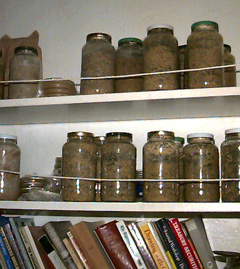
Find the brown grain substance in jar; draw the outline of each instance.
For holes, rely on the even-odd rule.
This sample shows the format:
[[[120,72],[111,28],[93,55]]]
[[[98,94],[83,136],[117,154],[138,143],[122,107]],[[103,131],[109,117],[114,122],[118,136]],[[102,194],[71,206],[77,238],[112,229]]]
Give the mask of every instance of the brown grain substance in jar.
[[[179,69],[182,70],[186,69],[187,67],[187,60],[186,58],[187,54],[186,49],[187,51],[187,45],[182,45],[178,47],[179,49]],[[179,74],[180,80],[180,89],[185,89],[187,86],[187,72],[182,72]]]
[[[93,134],[85,132],[72,132],[68,134],[68,141],[64,144],[62,152],[62,172],[63,176],[70,177],[79,177],[79,179],[63,179],[62,182],[63,189],[62,190],[62,199],[65,201],[94,201],[95,197],[95,181],[85,180],[81,178],[95,178],[96,172],[96,146],[93,142]]]
[[[212,134],[204,133],[195,133],[187,135],[188,144],[184,146],[183,150],[184,158],[184,175],[186,179],[219,179],[219,157],[218,148],[214,144],[214,139]],[[184,188],[184,200],[187,202],[219,202],[219,182],[197,182],[185,183]]]
[[[225,131],[225,141],[221,145],[221,173],[223,179],[235,179],[240,178],[240,169],[239,171],[240,163],[240,128],[232,128],[234,129],[229,129]],[[222,202],[240,202],[240,180],[238,181],[222,181]]]
[[[236,67],[229,67],[224,69],[225,81],[225,87],[235,87],[236,85]],[[235,58],[232,54],[231,51],[231,46],[224,44],[224,65],[228,65],[235,64]]]
[[[171,179],[178,179],[178,147],[173,140],[174,136],[174,133],[169,131],[154,131],[148,133],[148,141],[145,145],[143,149],[143,175],[144,179],[155,179],[156,181],[143,182],[143,201],[156,202],[175,202],[179,200],[179,184],[175,182],[171,182]],[[161,179],[169,179],[169,182],[163,181],[158,180]]]
[[[116,132],[111,133],[106,133],[106,140],[102,148],[102,179],[135,179],[136,175],[136,150],[135,146],[131,143],[132,139],[132,134],[128,133]],[[136,182],[110,181],[107,180],[102,182],[102,201],[123,202],[130,202],[135,201],[136,197]]]

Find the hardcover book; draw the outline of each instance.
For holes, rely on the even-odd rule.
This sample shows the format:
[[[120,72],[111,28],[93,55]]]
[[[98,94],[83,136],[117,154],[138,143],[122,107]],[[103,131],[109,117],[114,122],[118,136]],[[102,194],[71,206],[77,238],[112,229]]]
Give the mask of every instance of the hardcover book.
[[[0,233],[0,248],[3,255],[3,257],[6,263],[8,269],[14,269],[14,267],[8,252],[2,237]]]

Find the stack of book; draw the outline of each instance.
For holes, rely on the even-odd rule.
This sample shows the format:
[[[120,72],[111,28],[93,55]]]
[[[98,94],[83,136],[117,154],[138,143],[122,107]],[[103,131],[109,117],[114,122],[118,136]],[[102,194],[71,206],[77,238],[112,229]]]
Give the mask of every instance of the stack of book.
[[[10,218],[1,216],[0,219],[0,268],[55,269],[64,269],[68,268],[73,269],[103,269],[118,268],[123,269],[127,268],[142,269],[153,268],[168,269],[182,269],[186,268],[203,269],[207,268],[218,269],[207,236],[203,221],[200,217],[191,218],[181,221],[177,218],[170,219],[164,218],[153,221],[146,220],[138,222],[130,221],[115,221],[106,222],[102,221],[94,222],[81,221],[73,226],[70,221],[50,221],[42,226],[36,226],[32,218],[24,218],[16,217]]]

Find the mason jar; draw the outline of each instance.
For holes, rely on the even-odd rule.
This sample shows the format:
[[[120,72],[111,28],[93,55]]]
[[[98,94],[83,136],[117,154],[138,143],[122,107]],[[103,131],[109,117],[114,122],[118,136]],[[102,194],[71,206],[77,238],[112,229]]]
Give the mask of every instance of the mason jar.
[[[141,39],[129,37],[131,38],[123,38],[118,41],[118,48],[116,52],[115,67],[115,75],[123,75],[136,74],[143,73],[143,60],[142,43]],[[115,92],[137,92],[143,90],[143,77],[134,77],[132,78],[120,78],[115,80]]]
[[[17,137],[13,135],[5,135],[1,134],[0,137],[0,170],[3,170],[15,172],[20,172],[20,149],[17,145]],[[17,200],[19,195],[20,177],[20,175],[18,174],[9,173],[5,172],[0,172],[0,200]]]
[[[111,45],[111,36],[107,34],[103,33],[92,33],[87,36],[86,43],[83,48],[82,51],[81,77],[93,77],[110,76],[114,75],[115,48]],[[110,93],[114,92],[114,79],[99,79],[97,80],[81,80],[80,94],[99,94]]]
[[[225,141],[221,145],[221,175],[222,179],[240,179],[240,128],[233,128],[225,131]],[[222,202],[240,202],[240,180],[238,181],[222,181]]]
[[[144,72],[149,73],[149,72],[170,71],[179,69],[179,60],[178,43],[177,39],[173,36],[173,27],[169,25],[163,24],[156,24],[148,27],[147,32],[147,36],[143,42]],[[173,74],[164,74],[156,75],[144,76],[144,91],[163,90],[173,90],[179,88],[179,76],[178,72]]]
[[[186,63],[187,61],[186,57],[187,51],[187,45],[182,45],[178,47],[179,49],[179,69],[182,70],[187,69]],[[184,89],[187,88],[187,73],[185,72],[181,72],[180,74],[179,72],[180,85],[180,89]]]
[[[232,87],[236,86],[236,67],[229,67],[224,69],[225,81],[225,86],[228,87]],[[235,58],[231,52],[231,46],[226,44],[224,44],[224,65],[228,65],[235,64]]]
[[[0,81],[4,81],[5,79],[4,80],[5,71],[5,67],[2,55],[2,51],[0,51]],[[3,99],[4,85],[5,84],[0,84],[0,99]]]
[[[218,148],[215,146],[214,137],[212,134],[206,133],[191,133],[187,137],[188,144],[184,146],[183,150],[184,158],[184,175],[185,179],[199,179],[199,182],[186,182],[184,185],[184,200],[187,202],[219,202],[219,181],[205,182],[200,179],[219,179],[219,155]]]
[[[203,68],[207,67],[218,66],[223,66],[224,62],[223,43],[223,39],[219,31],[217,23],[212,21],[201,21],[194,23],[191,27],[191,33],[187,41],[187,65],[189,69]],[[205,88],[224,87],[224,69],[215,69],[198,71],[188,72],[188,89],[197,88]]]
[[[89,180],[85,180],[82,178],[95,178],[96,172],[96,155],[97,148],[93,141],[93,134],[86,132],[69,132],[68,135],[68,140],[64,145],[62,151],[62,175],[68,177],[79,177],[76,179],[66,179],[68,178],[62,180],[62,199],[66,201],[94,201],[95,197],[95,181]]]
[[[16,47],[14,54],[15,53],[13,57],[10,62],[10,80],[39,80],[41,77],[41,61],[38,55],[37,49],[30,47],[26,46]],[[9,84],[9,99],[30,98],[37,97],[38,93],[38,83],[18,83],[14,84]]]
[[[136,179],[136,149],[132,142],[132,134],[123,132],[112,132],[106,134],[106,140],[102,148],[102,178],[107,180],[102,182],[102,187],[101,191],[102,197],[102,201],[121,202],[130,202],[135,201],[136,197],[136,182],[118,181],[117,179]],[[116,179],[116,181],[108,181],[108,179]]]
[[[154,202],[174,202],[179,201],[179,186],[178,182],[171,181],[171,179],[178,179],[178,174],[179,166],[178,161],[179,157],[178,152],[178,145],[174,141],[174,133],[169,131],[153,131],[148,133],[148,142],[144,145],[143,150],[143,179],[156,179],[152,181],[143,182],[143,201]],[[168,181],[161,181],[161,179],[165,179]]]

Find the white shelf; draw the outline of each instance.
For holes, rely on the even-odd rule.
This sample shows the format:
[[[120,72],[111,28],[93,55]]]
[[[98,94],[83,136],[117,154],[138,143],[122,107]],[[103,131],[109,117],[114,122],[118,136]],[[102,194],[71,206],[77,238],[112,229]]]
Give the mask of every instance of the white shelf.
[[[172,90],[147,92],[119,93],[96,95],[79,95],[73,96],[51,97],[0,100],[0,124],[26,124],[80,122],[84,121],[137,120],[172,118],[209,117],[240,116],[240,87],[235,87],[225,88],[218,88],[182,90]]]

